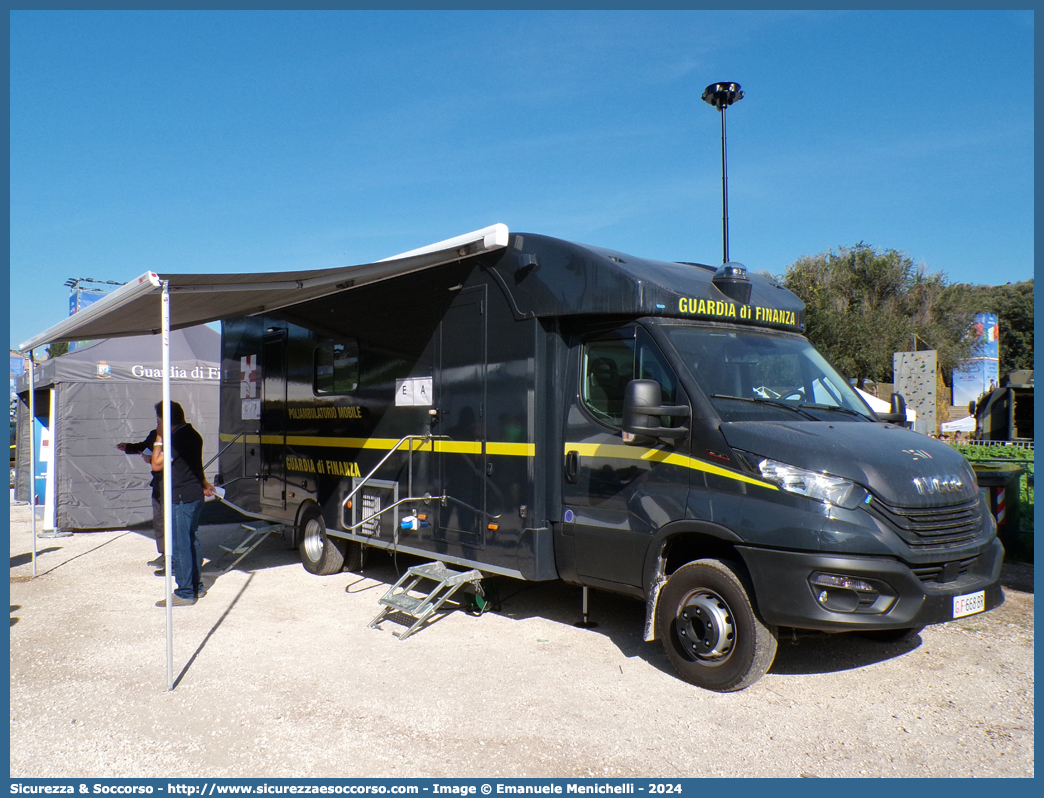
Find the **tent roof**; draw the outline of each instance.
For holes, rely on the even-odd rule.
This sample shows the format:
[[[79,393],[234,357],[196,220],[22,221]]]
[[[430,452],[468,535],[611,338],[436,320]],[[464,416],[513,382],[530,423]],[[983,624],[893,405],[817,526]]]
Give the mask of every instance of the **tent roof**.
[[[875,413],[890,413],[891,409],[890,403],[883,400],[878,397],[871,394],[858,388],[855,388],[856,392],[862,397]],[[916,420],[916,411],[909,407],[906,408],[906,420],[912,422]]]
[[[883,400],[876,396],[856,387],[856,391],[876,413],[886,413],[890,412],[890,403]]]
[[[267,312],[382,280],[389,279],[505,247],[508,239],[508,228],[501,223],[374,263],[328,269],[257,274],[159,274],[147,272],[88,307],[21,344],[19,350],[26,353],[44,344],[160,333],[163,283],[169,286],[170,329],[174,330],[224,319]]]
[[[155,379],[155,372],[162,368],[161,339],[157,336],[135,336],[98,341],[65,354],[42,361],[34,370],[34,382],[37,388],[58,383],[106,380],[112,382],[139,381],[144,378],[141,368],[149,369],[148,379]],[[170,363],[190,372],[196,365],[220,367],[221,335],[205,325],[171,332],[170,339]],[[29,371],[24,371],[17,376],[17,389],[20,394],[28,390]],[[103,364],[107,367],[103,373],[98,370]]]
[[[53,359],[57,363],[68,363],[79,360],[92,362],[102,359],[112,362],[140,362],[143,356],[159,359],[161,355],[159,339],[150,337],[126,337],[96,341]],[[220,358],[220,333],[204,325],[178,330],[170,338],[170,360],[191,360],[217,362]]]

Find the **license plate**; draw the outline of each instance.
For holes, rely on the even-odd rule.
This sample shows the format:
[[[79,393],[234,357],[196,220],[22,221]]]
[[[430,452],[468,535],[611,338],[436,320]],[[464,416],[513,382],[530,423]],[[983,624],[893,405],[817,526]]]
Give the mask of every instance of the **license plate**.
[[[976,593],[957,596],[953,598],[953,617],[958,618],[978,613],[984,611],[985,607],[985,591],[980,591]]]

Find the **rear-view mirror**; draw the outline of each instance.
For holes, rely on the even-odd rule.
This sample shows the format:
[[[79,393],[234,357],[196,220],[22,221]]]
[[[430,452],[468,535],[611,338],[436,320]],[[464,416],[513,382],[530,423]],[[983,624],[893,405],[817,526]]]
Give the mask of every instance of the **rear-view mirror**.
[[[625,389],[623,412],[623,431],[633,436],[669,439],[682,439],[688,434],[688,427],[663,427],[660,419],[665,416],[675,418],[690,418],[689,406],[665,406],[661,404],[661,387],[657,381],[637,379],[629,382]],[[641,442],[625,435],[625,440],[630,443]]]
[[[882,421],[896,423],[902,423],[906,421],[906,405],[904,397],[900,394],[895,393],[891,394],[890,413],[878,414],[878,418]]]

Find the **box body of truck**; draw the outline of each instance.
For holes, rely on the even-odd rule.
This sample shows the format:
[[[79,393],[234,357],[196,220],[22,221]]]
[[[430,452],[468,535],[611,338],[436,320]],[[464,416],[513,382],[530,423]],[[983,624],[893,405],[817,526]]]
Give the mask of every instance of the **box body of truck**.
[[[393,549],[520,580],[557,580],[631,595],[648,603],[647,639],[660,638],[681,676],[708,689],[737,690],[757,679],[772,662],[777,627],[898,634],[999,605],[1002,548],[967,461],[948,446],[879,419],[802,337],[804,310],[799,299],[772,281],[737,268],[660,262],[532,234],[512,234],[505,248],[223,323],[221,477],[229,500],[246,510],[285,522],[308,570],[326,574],[357,565],[361,545]]]

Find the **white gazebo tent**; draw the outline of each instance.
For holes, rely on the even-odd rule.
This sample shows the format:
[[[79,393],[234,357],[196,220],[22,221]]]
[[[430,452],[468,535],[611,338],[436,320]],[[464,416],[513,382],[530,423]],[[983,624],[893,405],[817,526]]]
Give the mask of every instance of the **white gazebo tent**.
[[[949,433],[956,432],[974,432],[976,429],[976,420],[973,415],[950,422],[946,422],[941,425],[941,431]]]
[[[147,272],[92,305],[19,345],[19,350],[29,356],[29,386],[34,384],[33,350],[46,344],[152,334],[162,335],[163,438],[170,441],[170,331],[221,320],[273,311],[295,304],[349,290],[506,247],[508,242],[508,228],[502,223],[373,263],[319,270],[255,274],[159,274]],[[173,690],[172,567],[171,469],[164,469],[166,630],[167,690]],[[33,573],[36,577],[36,516],[32,512]],[[34,391],[30,390],[30,418],[35,417]],[[34,450],[34,434],[30,425],[30,450]]]
[[[854,389],[876,414],[886,414],[891,412],[891,408],[890,403],[883,400],[878,397],[871,394],[858,388]],[[916,411],[908,407],[906,410],[906,416],[907,422],[913,423],[916,419]]]

